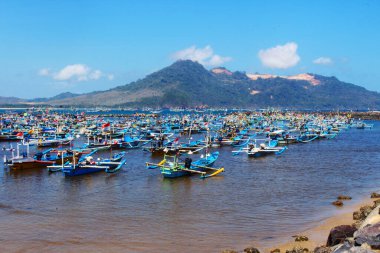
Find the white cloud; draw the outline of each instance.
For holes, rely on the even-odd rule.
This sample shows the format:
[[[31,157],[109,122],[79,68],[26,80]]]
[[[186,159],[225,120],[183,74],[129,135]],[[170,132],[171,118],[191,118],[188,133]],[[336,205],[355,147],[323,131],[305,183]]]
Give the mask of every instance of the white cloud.
[[[50,74],[50,70],[47,68],[43,68],[39,70],[38,75],[43,76],[48,76]]]
[[[112,74],[110,74],[107,76],[108,80],[113,80],[114,79],[114,75]]]
[[[176,52],[171,56],[175,60],[189,60],[196,61],[203,65],[208,66],[215,66],[223,64],[226,62],[230,61],[233,59],[230,57],[225,57],[215,54],[211,46],[207,45],[206,47],[202,48],[197,48],[196,46],[192,46],[188,48]]]
[[[77,82],[92,80],[97,80],[103,77],[107,78],[110,80],[114,79],[112,74],[104,74],[102,71],[98,70],[92,70],[91,68],[84,64],[71,64],[73,65],[68,65],[56,72],[51,72],[49,69],[45,68],[41,69],[38,73],[39,75],[44,76],[49,76],[53,78],[54,80],[59,81],[79,81]]]
[[[320,57],[316,59],[312,62],[315,64],[326,65],[332,64],[332,59],[328,57]]]
[[[89,73],[88,78],[93,80],[97,80],[103,76],[103,74],[100,70],[96,70],[94,71]]]
[[[290,42],[283,45],[278,45],[272,48],[260,50],[258,54],[259,57],[263,65],[267,67],[284,69],[295,66],[300,60],[300,58],[297,52],[298,45],[294,42]]]
[[[65,81],[63,80],[77,79],[77,81],[83,81],[88,80],[88,77],[90,73],[90,68],[85,65],[81,64],[75,64],[71,65],[68,65],[52,76],[56,80]]]

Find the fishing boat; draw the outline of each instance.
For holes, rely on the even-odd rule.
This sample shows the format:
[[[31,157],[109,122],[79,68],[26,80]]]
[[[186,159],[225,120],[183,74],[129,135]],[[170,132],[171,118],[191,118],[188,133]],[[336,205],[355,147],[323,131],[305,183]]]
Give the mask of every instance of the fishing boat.
[[[55,149],[51,148],[41,152],[39,152],[34,155],[34,159],[38,161],[43,161],[52,162],[57,165],[64,164],[67,162],[71,162],[73,159],[75,154],[75,158],[78,159],[82,156],[81,155],[85,153],[84,151],[80,150],[60,149]]]
[[[43,136],[38,136],[32,137],[28,134],[24,135],[23,141],[25,145],[26,143],[31,146],[44,147],[55,147],[65,145],[70,145],[74,139],[71,135],[67,134],[63,135],[64,136],[55,134],[53,135],[45,133]]]
[[[338,134],[337,132],[333,132],[328,130],[329,131],[323,131],[319,134],[319,138],[322,139],[331,139],[335,138]]]
[[[308,143],[313,141],[319,138],[319,134],[316,133],[306,132],[300,135],[296,138],[297,142],[304,143]]]
[[[360,121],[356,123],[356,128],[359,129],[372,129],[374,124],[368,124],[364,122]]]
[[[155,169],[159,168],[164,178],[176,178],[190,175],[195,174],[199,174],[201,178],[206,178],[210,177],[215,176],[224,171],[224,168],[213,168],[211,167],[217,159],[219,155],[219,152],[215,152],[211,154],[206,154],[206,156],[192,163],[192,159],[188,156],[182,163],[179,159],[179,155],[169,156],[170,155],[165,155],[163,160],[157,164],[151,163],[147,163],[147,168],[151,169]]]
[[[82,148],[84,149],[97,150],[106,150],[110,149],[112,145],[112,141],[110,141],[106,139],[98,138],[94,137],[94,141],[92,142],[90,141],[90,137],[88,137],[88,140],[86,144],[84,144]]]
[[[49,171],[54,171],[61,170],[65,176],[75,176],[88,174],[103,171],[109,173],[114,173],[118,171],[125,164],[126,160],[124,157],[126,153],[124,151],[114,155],[109,159],[100,159],[96,162],[92,156],[98,150],[94,150],[94,151],[85,156],[76,163],[75,164],[75,160],[69,164],[65,164],[61,166],[48,166]]]
[[[254,141],[249,143],[246,147],[240,149],[235,151],[232,151],[233,155],[238,155],[241,153],[245,153],[250,157],[258,157],[270,155],[275,155],[273,154],[279,155],[283,153],[287,148],[286,146],[282,147],[277,147],[278,143],[276,140],[266,139],[254,139]]]
[[[135,149],[140,148],[151,142],[153,140],[145,140],[140,137],[140,138],[135,137],[133,138],[130,136],[124,136],[124,137],[121,143],[122,147],[128,149]]]
[[[4,158],[4,164],[10,168],[10,169],[15,170],[31,169],[42,168],[55,163],[54,161],[40,160],[35,159],[35,157],[31,157],[29,153],[29,145],[24,145],[20,143],[18,143],[16,149],[17,154],[15,156],[14,152],[14,148],[10,149],[12,153],[12,158],[8,159],[5,153]],[[23,151],[20,155],[20,148],[22,147],[26,147],[26,151]]]
[[[162,137],[160,138],[151,140],[149,145],[142,148],[144,152],[145,151],[149,152],[153,155],[160,155],[171,154],[175,154],[179,152],[179,146],[172,143],[174,142],[170,140],[166,140]]]
[[[23,133],[21,132],[14,132],[3,130],[4,131],[0,132],[0,142],[21,141],[20,140],[24,139],[23,138]]]
[[[297,143],[297,137],[291,134],[289,130],[288,131],[282,130],[277,130],[269,133],[269,137],[273,140],[274,140],[278,141],[278,145],[286,145],[290,144]]]

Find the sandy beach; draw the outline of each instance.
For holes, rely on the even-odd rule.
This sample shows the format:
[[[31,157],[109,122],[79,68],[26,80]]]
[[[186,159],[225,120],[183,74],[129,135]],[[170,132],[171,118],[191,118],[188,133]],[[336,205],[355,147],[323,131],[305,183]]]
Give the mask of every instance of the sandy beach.
[[[296,234],[289,234],[289,239],[284,241],[283,243],[276,244],[270,247],[264,246],[260,248],[260,243],[256,243],[257,248],[262,252],[286,252],[287,250],[291,250],[295,248],[306,248],[310,251],[312,251],[317,247],[321,246],[325,246],[331,229],[337,226],[344,225],[351,225],[355,223],[355,221],[353,218],[353,212],[357,211],[362,207],[368,205],[373,205],[376,198],[365,197],[361,200],[343,200],[344,205],[341,207],[337,207],[331,204],[331,208],[339,209],[339,213],[336,214],[320,222],[315,223],[312,228],[304,230]],[[295,236],[305,236],[309,239],[306,241],[295,241]]]

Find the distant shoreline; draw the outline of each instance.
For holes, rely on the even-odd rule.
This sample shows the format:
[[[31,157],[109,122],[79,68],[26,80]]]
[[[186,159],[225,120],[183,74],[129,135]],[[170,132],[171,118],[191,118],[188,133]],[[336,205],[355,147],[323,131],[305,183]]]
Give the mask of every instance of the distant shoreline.
[[[104,117],[105,115],[114,116],[122,116],[125,114],[119,113],[111,113],[107,114],[107,112],[116,111],[123,111],[130,112],[137,111],[150,113],[154,113],[154,109],[141,108],[137,109],[129,108],[101,108],[96,111],[96,107],[84,108],[72,108],[50,107],[45,107],[41,108],[34,108],[36,110],[46,110],[46,109],[54,111],[74,111],[72,112],[81,111],[86,111],[91,112],[91,114],[101,113]],[[318,113],[326,115],[339,115],[337,114],[346,115],[350,115],[351,118],[363,120],[380,120],[380,111],[335,111],[306,110],[274,110],[276,111],[283,112]],[[213,108],[204,110],[204,113],[214,112],[221,111],[226,111],[231,112],[235,111],[260,112],[266,112],[266,110],[262,109],[251,110],[247,109],[233,109]],[[29,110],[34,109],[30,107],[0,107],[0,111],[13,110]],[[194,112],[203,113],[194,108],[189,108],[182,111],[178,111],[166,109],[167,112]]]

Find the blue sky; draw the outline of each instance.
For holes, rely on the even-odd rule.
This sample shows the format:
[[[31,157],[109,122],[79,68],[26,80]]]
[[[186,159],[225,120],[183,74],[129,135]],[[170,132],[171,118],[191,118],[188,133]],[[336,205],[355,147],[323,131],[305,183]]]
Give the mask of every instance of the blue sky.
[[[78,93],[107,89],[133,81],[170,64],[177,59],[186,58],[198,60],[208,68],[220,65],[232,70],[287,75],[309,72],[337,77],[342,80],[363,86],[370,90],[380,91],[380,1],[330,1],[221,1],[173,1],[126,1],[67,0],[9,1],[0,1],[0,96],[14,96],[26,98],[51,96],[67,91]]]

